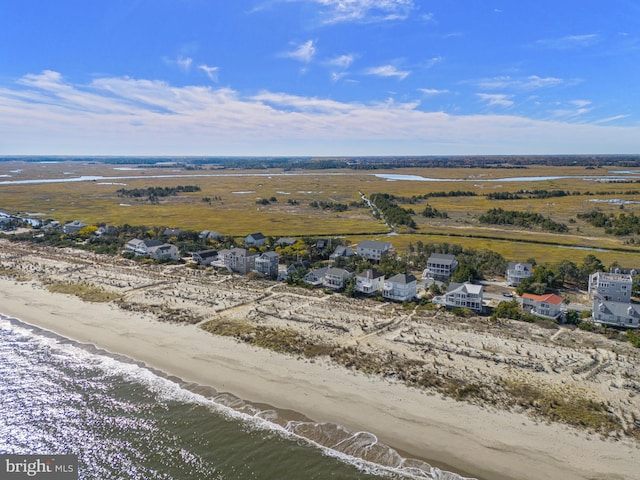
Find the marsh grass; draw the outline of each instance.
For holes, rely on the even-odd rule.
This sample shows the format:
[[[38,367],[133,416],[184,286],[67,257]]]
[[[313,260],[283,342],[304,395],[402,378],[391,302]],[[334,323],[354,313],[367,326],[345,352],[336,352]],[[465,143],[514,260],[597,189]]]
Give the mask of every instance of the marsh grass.
[[[56,281],[46,285],[47,290],[53,293],[59,293],[76,296],[87,302],[101,303],[105,303],[113,301],[119,298],[119,294],[97,287],[84,283],[73,283]]]

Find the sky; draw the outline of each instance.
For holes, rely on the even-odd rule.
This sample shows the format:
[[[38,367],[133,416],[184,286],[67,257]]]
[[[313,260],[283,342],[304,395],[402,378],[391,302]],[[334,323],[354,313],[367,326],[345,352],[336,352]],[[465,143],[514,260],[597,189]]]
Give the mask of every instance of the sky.
[[[0,5],[0,155],[343,156],[518,154],[640,154],[640,2],[636,0],[91,0],[1,0]]]

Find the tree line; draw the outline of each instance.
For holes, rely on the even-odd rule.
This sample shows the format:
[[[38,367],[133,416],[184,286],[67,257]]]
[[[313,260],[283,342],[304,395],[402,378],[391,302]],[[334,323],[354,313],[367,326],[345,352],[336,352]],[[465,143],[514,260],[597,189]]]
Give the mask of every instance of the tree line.
[[[493,225],[511,225],[527,229],[538,228],[545,231],[560,233],[567,232],[569,228],[564,224],[554,221],[549,218],[537,213],[531,212],[525,212],[505,210],[501,208],[495,208],[489,210],[478,218],[481,223]]]

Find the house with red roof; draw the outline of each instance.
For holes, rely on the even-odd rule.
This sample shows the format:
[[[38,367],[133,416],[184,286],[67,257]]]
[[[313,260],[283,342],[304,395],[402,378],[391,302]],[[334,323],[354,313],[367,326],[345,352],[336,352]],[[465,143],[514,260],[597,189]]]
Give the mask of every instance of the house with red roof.
[[[558,319],[562,313],[563,298],[555,294],[533,295],[535,294],[524,293],[521,298],[523,310],[527,311],[534,315],[546,318],[554,319]]]

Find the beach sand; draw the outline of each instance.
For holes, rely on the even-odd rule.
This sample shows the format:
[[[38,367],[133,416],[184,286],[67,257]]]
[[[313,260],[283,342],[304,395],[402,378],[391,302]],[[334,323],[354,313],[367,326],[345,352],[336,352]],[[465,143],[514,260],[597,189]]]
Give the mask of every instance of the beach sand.
[[[332,364],[328,359],[309,360],[279,354],[205,332],[197,326],[157,321],[152,314],[125,311],[113,304],[87,303],[73,296],[49,293],[38,281],[37,263],[22,255],[23,270],[31,270],[32,280],[0,278],[0,312],[82,343],[86,343],[143,362],[149,366],[189,382],[211,386],[220,391],[229,392],[243,399],[301,413],[318,422],[330,422],[343,425],[352,431],[373,432],[380,441],[409,454],[455,472],[492,480],[593,479],[640,479],[640,447],[630,438],[608,439],[563,425],[541,422],[523,413],[517,413],[460,402],[423,390],[408,387],[398,382],[370,376]],[[49,258],[47,274],[52,274],[65,266],[62,260]],[[139,278],[160,278],[136,266],[130,267],[139,270]],[[233,307],[237,315],[246,314],[245,310]],[[131,281],[119,270],[123,283]],[[221,299],[226,291],[219,284]],[[634,399],[631,407],[636,409],[638,400]],[[31,249],[33,257],[41,258]],[[321,301],[312,296],[309,301]]]

